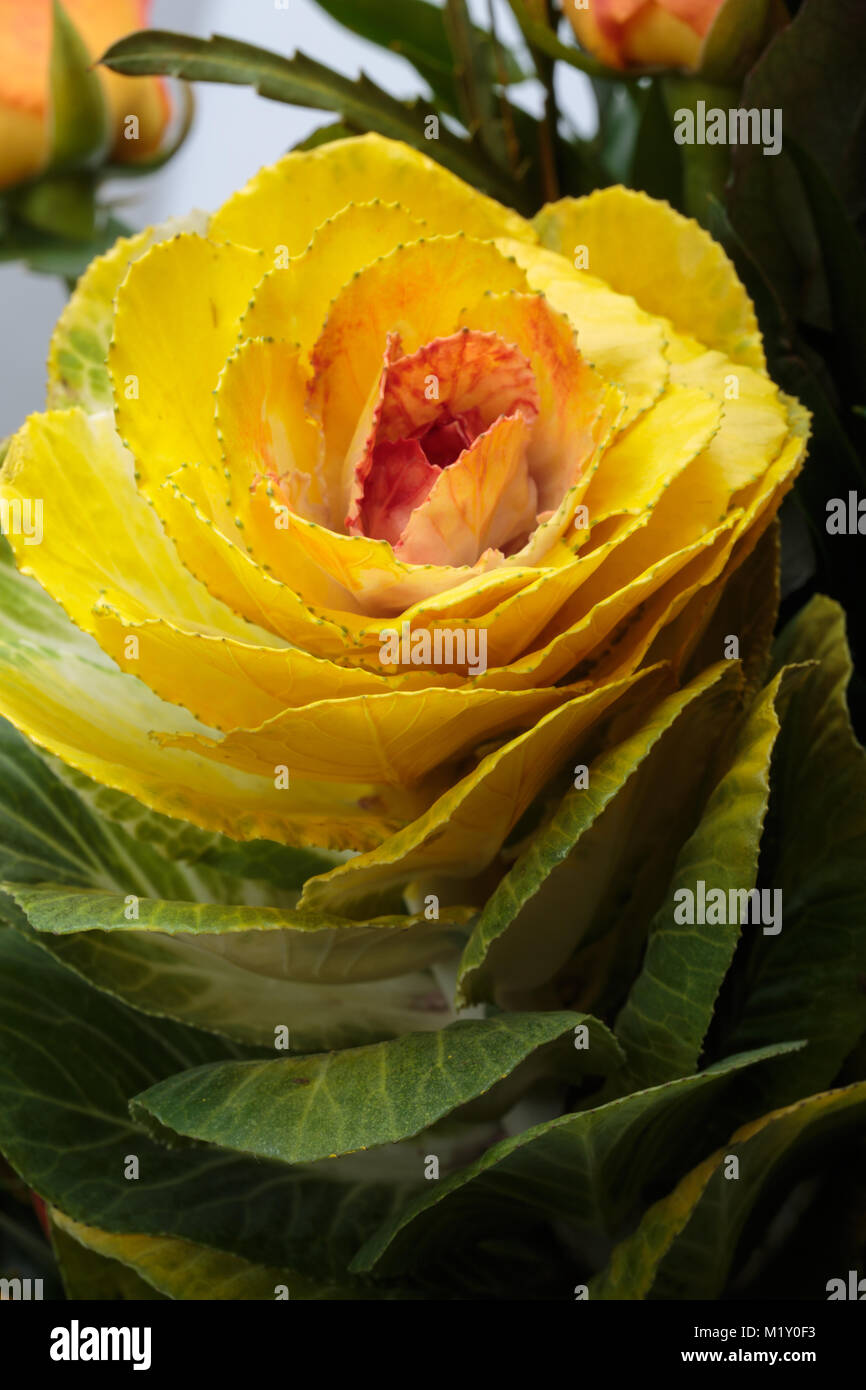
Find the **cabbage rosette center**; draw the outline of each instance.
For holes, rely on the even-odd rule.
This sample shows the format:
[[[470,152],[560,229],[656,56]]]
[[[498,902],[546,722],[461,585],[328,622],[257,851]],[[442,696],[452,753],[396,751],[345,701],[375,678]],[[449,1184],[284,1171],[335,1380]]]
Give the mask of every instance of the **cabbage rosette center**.
[[[427,874],[475,875],[492,862],[526,808],[610,715],[650,704],[677,684],[713,605],[772,520],[801,463],[807,430],[804,412],[769,379],[753,309],[724,252],[698,225],[642,194],[615,187],[547,206],[529,223],[403,145],[369,135],[286,156],[216,211],[121,240],[82,277],[54,333],[46,413],[31,416],[13,440],[0,476],[0,490],[24,613],[37,584],[52,597],[50,640],[27,638],[26,615],[0,640],[0,710],[34,741],[82,773],[163,813],[230,836],[359,852],[306,888],[308,900],[341,904]]]

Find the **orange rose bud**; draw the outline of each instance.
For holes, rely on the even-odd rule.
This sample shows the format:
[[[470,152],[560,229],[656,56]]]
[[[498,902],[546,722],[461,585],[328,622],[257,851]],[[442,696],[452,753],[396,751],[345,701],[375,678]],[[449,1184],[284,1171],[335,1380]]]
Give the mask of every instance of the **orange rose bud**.
[[[52,0],[0,0],[0,46],[5,57],[0,75],[0,188],[10,187],[39,175],[50,162],[52,149],[50,69],[53,25]],[[165,84],[158,78],[128,78],[98,68],[113,135],[111,158],[118,162],[134,162],[152,155],[159,145],[171,112]],[[150,0],[64,0],[64,9],[94,61],[117,39],[148,24]]]
[[[705,40],[725,0],[563,0],[563,7],[581,44],[587,51],[612,68],[653,67],[685,69],[693,72],[699,70]]]

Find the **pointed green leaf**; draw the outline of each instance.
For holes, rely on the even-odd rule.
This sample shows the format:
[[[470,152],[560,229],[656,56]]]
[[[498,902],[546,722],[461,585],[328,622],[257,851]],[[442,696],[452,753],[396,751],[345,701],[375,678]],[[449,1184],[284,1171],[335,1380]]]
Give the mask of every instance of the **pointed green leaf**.
[[[783,930],[776,936],[756,936],[744,964],[735,1021],[724,1042],[729,1048],[751,1047],[795,1034],[809,1040],[809,1047],[796,1058],[788,1058],[760,1088],[763,1104],[780,1105],[832,1084],[846,1057],[866,1031],[866,798],[866,755],[852,734],[845,694],[851,672],[843,610],[831,600],[819,596],[813,599],[786,628],[777,644],[776,663],[815,662],[791,700],[775,752],[762,880],[782,890]]]
[[[351,1268],[391,1272],[418,1258],[419,1252],[482,1237],[506,1225],[509,1229],[530,1214],[542,1214],[593,1232],[614,1233],[644,1189],[669,1174],[678,1163],[676,1133],[697,1134],[721,1088],[736,1073],[776,1054],[776,1048],[731,1057],[702,1073],[539,1124],[488,1149],[476,1162],[424,1191],[374,1235],[359,1252]]]
[[[700,822],[681,851],[666,900],[653,921],[643,966],[616,1021],[616,1033],[625,1048],[629,1067],[637,1082],[645,1086],[695,1072],[717,997],[734,954],[740,933],[741,893],[754,889],[757,878],[760,842],[769,796],[770,759],[780,726],[777,710],[781,685],[804,673],[782,671],[756,700],[734,746],[729,767],[713,791]],[[679,893],[691,893],[693,907],[699,883],[724,894],[725,909],[720,922],[678,922]],[[746,932],[761,932],[754,911]]]
[[[243,1063],[222,1063],[181,1073],[138,1095],[132,1103],[132,1114],[146,1123],[151,1115],[165,1128],[188,1137],[291,1163],[312,1162],[411,1138],[488,1091],[539,1052],[584,1025],[586,1047],[570,1049],[576,1071],[602,1076],[618,1066],[622,1055],[604,1025],[584,1014],[556,1012],[541,1014],[504,1014],[487,1020],[460,1020],[432,1035],[416,1034],[373,1046],[294,1059]]]
[[[616,1248],[606,1271],[590,1287],[590,1299],[716,1299],[722,1294],[750,1213],[779,1177],[789,1187],[795,1174],[805,1172],[815,1156],[838,1155],[841,1142],[866,1133],[866,1082],[843,1089],[815,1095],[767,1115],[737,1131],[725,1147],[685,1177],[670,1195],[649,1209],[634,1234]],[[813,1268],[814,1286],[800,1290],[801,1298],[826,1299],[828,1276],[846,1276],[848,1271]],[[737,1178],[730,1177],[734,1157],[738,1164]]]

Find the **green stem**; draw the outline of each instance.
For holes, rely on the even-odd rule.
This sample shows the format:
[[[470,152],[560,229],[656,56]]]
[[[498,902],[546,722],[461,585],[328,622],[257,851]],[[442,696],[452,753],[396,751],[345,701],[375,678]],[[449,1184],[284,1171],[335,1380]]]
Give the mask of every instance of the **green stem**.
[[[506,149],[509,167],[515,177],[519,177],[521,158],[520,146],[515,127],[511,105],[507,96],[508,78],[501,44],[497,32],[493,0],[488,0],[488,10],[491,38],[498,81],[500,88],[499,98]]]
[[[554,82],[554,60],[538,48],[531,40],[527,39],[531,56],[545,93],[544,112],[539,127],[539,150],[542,186],[545,202],[557,201],[560,195],[560,182],[556,151],[558,116]],[[550,0],[544,0],[545,24],[551,26]]]

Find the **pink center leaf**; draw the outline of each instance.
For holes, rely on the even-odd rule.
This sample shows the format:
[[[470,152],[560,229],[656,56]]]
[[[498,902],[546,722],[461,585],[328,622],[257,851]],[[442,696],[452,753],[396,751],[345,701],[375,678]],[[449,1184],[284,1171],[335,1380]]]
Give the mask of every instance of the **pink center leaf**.
[[[504,546],[534,523],[530,510],[537,497],[527,473],[526,446],[538,408],[538,393],[532,368],[520,351],[493,333],[464,330],[397,359],[386,357],[367,445],[355,463],[346,528],[349,533],[387,541],[409,563],[472,563],[489,546]],[[494,467],[496,445],[503,437],[498,427],[507,418],[520,421],[518,457],[511,446],[507,466]],[[443,494],[439,480],[456,468],[467,482],[451,484]],[[459,497],[462,503],[471,491],[474,505],[454,505]],[[479,508],[478,487],[483,477],[485,495]],[[431,512],[433,492],[439,501]],[[435,537],[429,523],[435,518]]]
[[[413,510],[425,500],[441,470],[440,466],[430,463],[418,440],[402,440],[392,443],[385,441],[374,446],[372,467],[365,488],[360,511],[362,533],[372,538],[385,540],[395,546]]]

